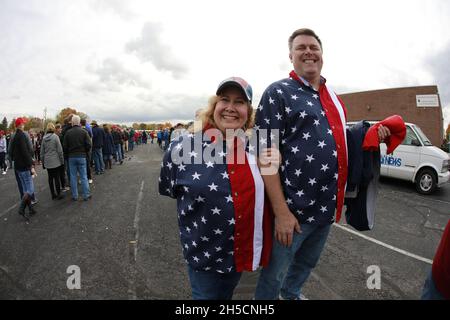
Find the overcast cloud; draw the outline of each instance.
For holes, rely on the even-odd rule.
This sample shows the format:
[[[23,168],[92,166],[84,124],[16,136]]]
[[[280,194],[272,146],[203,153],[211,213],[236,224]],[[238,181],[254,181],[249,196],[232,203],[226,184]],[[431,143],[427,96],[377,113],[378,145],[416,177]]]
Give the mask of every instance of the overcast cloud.
[[[204,106],[220,81],[231,75],[242,76],[253,86],[256,104],[267,84],[287,76],[292,67],[288,58],[287,39],[292,31],[301,27],[310,27],[320,35],[324,44],[324,65],[323,74],[338,93],[344,93],[407,86],[438,85],[445,116],[445,127],[450,120],[450,35],[450,3],[445,0],[413,0],[408,2],[383,0],[373,1],[322,1],[319,9],[316,3],[290,0],[275,2],[230,0],[226,2],[211,0],[184,1],[176,0],[161,2],[142,0],[81,0],[75,1],[53,0],[0,0],[0,115],[10,119],[23,115],[42,116],[45,107],[50,117],[54,117],[61,108],[69,106],[85,113],[92,119],[122,123],[191,120],[196,109]]]

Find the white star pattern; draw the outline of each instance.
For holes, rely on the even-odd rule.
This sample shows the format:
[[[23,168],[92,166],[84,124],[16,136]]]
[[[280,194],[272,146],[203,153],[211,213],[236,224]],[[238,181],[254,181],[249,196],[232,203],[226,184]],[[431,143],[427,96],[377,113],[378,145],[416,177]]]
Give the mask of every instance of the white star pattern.
[[[213,215],[218,214],[216,215],[220,215],[221,209],[219,209],[216,207],[213,209],[211,209]]]
[[[281,114],[277,113],[276,116],[277,120],[279,120],[279,121],[283,119],[281,118],[283,118]]]
[[[304,191],[302,190],[301,190],[296,193],[299,197],[302,197],[304,195]]]
[[[322,212],[323,213],[324,213],[328,211],[326,206],[321,206],[320,212],[321,210]]]
[[[301,169],[297,169],[295,170],[295,174],[298,178],[302,173]]]
[[[298,99],[297,95],[292,95],[291,98],[293,100],[297,100]]]
[[[300,117],[303,119],[308,115],[305,111],[302,111],[299,116]]]
[[[207,186],[210,188],[210,192],[211,191],[215,190],[213,191],[219,191],[217,189],[218,185],[216,185],[213,183],[210,185]]]
[[[321,171],[327,172],[325,171],[329,170],[328,164],[324,164],[326,165],[322,165]]]
[[[307,140],[308,142],[308,140],[311,136],[309,132],[303,134],[303,139]]]
[[[314,155],[307,155],[307,157],[306,161],[310,163],[315,160]]]
[[[319,141],[318,147],[320,147],[322,149],[326,146],[325,141]]]
[[[192,175],[194,181],[195,180],[200,180],[200,178],[201,174],[199,174],[196,172]]]
[[[291,152],[295,154],[298,152],[299,152],[298,146],[293,147],[291,148]]]
[[[317,183],[315,178],[311,179],[310,178],[308,184],[310,184],[311,186],[315,186],[313,185]]]
[[[224,180],[225,179],[229,179],[229,176],[227,172],[225,172],[221,173],[221,174]]]

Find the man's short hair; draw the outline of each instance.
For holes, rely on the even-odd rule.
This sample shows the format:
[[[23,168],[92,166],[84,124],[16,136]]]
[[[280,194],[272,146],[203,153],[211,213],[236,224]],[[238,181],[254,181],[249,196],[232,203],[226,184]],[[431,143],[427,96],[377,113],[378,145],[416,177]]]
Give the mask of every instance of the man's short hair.
[[[290,36],[288,40],[289,50],[293,50],[292,49],[293,42],[296,37],[300,35],[305,35],[314,37],[319,43],[322,50],[323,51],[322,43],[320,39],[316,33],[312,30],[307,28],[302,28],[293,32],[291,36]]]
[[[77,115],[73,115],[72,120],[72,125],[75,126],[79,126],[80,124],[80,120],[81,120],[79,116]]]

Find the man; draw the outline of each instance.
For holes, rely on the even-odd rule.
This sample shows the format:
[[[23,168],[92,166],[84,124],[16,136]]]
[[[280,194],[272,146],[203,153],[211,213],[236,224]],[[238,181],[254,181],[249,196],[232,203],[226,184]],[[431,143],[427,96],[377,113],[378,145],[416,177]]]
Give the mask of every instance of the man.
[[[300,299],[302,286],[317,263],[326,242],[333,221],[339,221],[343,204],[347,174],[347,152],[345,132],[345,109],[341,100],[327,87],[325,78],[320,75],[323,64],[322,44],[318,36],[311,29],[298,29],[289,38],[289,56],[294,68],[289,77],[272,84],[265,90],[256,114],[256,126],[261,132],[267,129],[268,145],[278,132],[281,142],[279,148],[283,162],[279,174],[263,176],[275,217],[274,243],[269,265],[261,271],[255,294],[255,299]],[[378,132],[381,140],[390,134],[386,128],[381,126]]]
[[[86,154],[87,169],[87,173],[88,183],[91,184],[93,183],[91,172],[91,155],[89,150]],[[88,132],[88,134],[92,142],[92,129],[85,119],[81,119],[80,122],[81,128]]]
[[[101,128],[98,125],[96,121],[92,121],[91,126],[92,124],[92,132],[93,136],[92,141],[93,147],[93,151],[92,155],[93,155],[95,169],[95,173],[96,175],[103,174],[105,169],[104,166],[102,149],[104,144],[105,136],[105,131]]]
[[[27,221],[29,220],[29,216],[25,211],[27,206],[29,209],[29,214],[35,214],[36,212],[33,207],[32,198],[34,194],[34,185],[32,175],[35,175],[33,156],[34,152],[28,138],[24,132],[24,128],[26,121],[24,118],[17,118],[15,122],[16,131],[10,142],[9,151],[10,160],[14,161],[14,168],[19,189],[22,196],[18,213]]]
[[[72,115],[72,129],[67,131],[64,137],[64,150],[67,150],[68,161],[70,169],[70,183],[72,195],[72,200],[78,201],[77,178],[77,173],[79,174],[82,188],[82,194],[83,200],[87,201],[91,198],[88,180],[87,177],[87,167],[86,154],[90,151],[92,143],[87,131],[81,128],[80,123],[80,117],[77,115]]]

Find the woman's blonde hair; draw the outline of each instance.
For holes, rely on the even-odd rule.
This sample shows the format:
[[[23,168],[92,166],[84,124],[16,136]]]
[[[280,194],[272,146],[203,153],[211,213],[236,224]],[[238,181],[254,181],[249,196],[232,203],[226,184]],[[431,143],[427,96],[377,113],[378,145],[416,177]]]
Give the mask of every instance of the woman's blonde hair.
[[[199,119],[202,123],[202,131],[207,127],[212,126],[214,128],[218,128],[214,120],[214,114],[215,108],[220,98],[220,97],[216,95],[211,97],[210,96],[207,107],[203,109],[199,115]],[[242,129],[245,131],[253,127],[254,123],[254,111],[252,106],[250,102],[247,102],[248,116],[247,120]]]
[[[56,129],[54,124],[51,122],[47,124],[47,132],[55,132]]]

